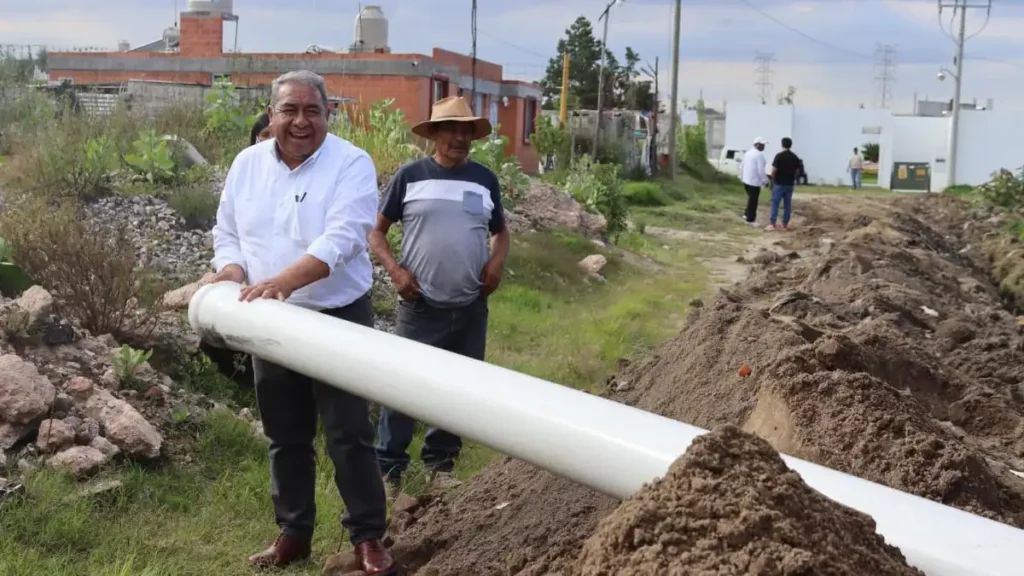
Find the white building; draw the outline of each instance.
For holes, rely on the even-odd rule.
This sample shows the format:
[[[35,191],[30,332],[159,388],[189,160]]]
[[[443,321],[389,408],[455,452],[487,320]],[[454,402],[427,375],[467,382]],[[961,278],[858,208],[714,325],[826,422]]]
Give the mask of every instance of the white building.
[[[787,136],[793,139],[793,149],[804,161],[810,183],[825,185],[845,185],[849,183],[847,163],[854,147],[861,148],[867,143],[879,143],[879,186],[890,189],[895,163],[913,163],[930,167],[930,191],[941,192],[948,184],[947,158],[951,128],[951,117],[900,116],[884,110],[819,108],[787,105],[731,105],[726,120],[725,148],[746,150],[757,136],[768,140],[765,152],[769,159],[781,149],[780,140]],[[1015,169],[1024,165],[1024,150],[1019,144],[1020,135],[1024,133],[1024,112],[986,110],[963,110],[960,115],[960,128],[957,165],[957,180],[959,184],[979,185],[988,181],[992,173],[1001,168]]]

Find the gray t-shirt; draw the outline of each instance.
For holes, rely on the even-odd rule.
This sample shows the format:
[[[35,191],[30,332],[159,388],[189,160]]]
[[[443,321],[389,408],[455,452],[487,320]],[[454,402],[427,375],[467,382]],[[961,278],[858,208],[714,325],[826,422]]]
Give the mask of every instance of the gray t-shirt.
[[[401,266],[411,272],[417,280],[425,302],[440,307],[455,307],[467,305],[478,298],[481,287],[481,271],[489,258],[488,233],[499,233],[506,225],[497,176],[488,168],[471,160],[455,169],[445,169],[432,158],[425,158],[402,166],[392,180],[381,202],[380,212],[388,220],[401,223],[403,228]]]

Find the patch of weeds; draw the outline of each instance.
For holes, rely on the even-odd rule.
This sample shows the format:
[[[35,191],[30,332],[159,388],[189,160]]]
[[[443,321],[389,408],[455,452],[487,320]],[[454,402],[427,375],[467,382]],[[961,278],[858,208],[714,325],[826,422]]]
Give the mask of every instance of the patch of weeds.
[[[152,350],[137,350],[127,345],[123,345],[116,352],[112,353],[111,358],[112,365],[116,376],[121,385],[128,388],[136,388],[137,384],[136,380],[138,372],[142,365],[148,361],[152,354]]]
[[[215,218],[219,203],[219,199],[214,195],[207,185],[197,184],[199,185],[186,186],[178,188],[169,193],[167,197],[168,204],[180,216],[184,219],[187,226],[193,229],[206,229],[212,226]]]
[[[234,370],[235,374],[226,375],[219,370],[217,365],[207,355],[200,353],[178,369],[176,380],[187,390],[206,396],[214,400],[230,402],[242,406],[255,406],[255,395],[252,389],[241,386],[233,380],[236,374],[243,374],[249,367],[245,361],[246,355],[236,355]]]
[[[628,203],[634,206],[664,206],[670,204],[672,200],[662,189],[659,184],[652,182],[625,182],[623,192]]]

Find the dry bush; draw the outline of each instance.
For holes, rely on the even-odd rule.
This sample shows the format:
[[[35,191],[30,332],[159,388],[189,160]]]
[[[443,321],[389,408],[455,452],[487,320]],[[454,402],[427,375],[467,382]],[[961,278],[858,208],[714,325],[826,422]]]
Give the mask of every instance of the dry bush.
[[[22,196],[9,201],[0,217],[0,235],[13,246],[14,260],[35,282],[52,292],[58,314],[77,321],[84,328],[95,334],[111,334],[118,338],[145,337],[151,333],[157,321],[155,309],[143,307],[163,288],[146,270],[139,266],[137,257],[124,227],[102,227],[88,224],[80,207],[72,201],[52,201],[40,197]]]

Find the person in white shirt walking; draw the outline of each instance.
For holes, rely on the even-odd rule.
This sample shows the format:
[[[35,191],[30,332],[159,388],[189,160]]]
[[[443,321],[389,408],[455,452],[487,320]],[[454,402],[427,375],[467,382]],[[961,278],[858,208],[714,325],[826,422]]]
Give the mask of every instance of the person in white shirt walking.
[[[741,179],[745,187],[748,198],[744,219],[747,224],[755,227],[760,193],[762,187],[766,185],[768,181],[766,170],[766,159],[763,153],[765,146],[765,141],[759,137],[754,140],[753,147],[746,152],[741,163]]]
[[[857,189],[861,188],[861,177],[863,169],[863,164],[864,160],[859,152],[858,148],[854,148],[853,153],[848,163],[848,169],[851,176],[852,188]]]
[[[374,326],[370,293],[372,274],[367,238],[376,221],[378,200],[376,170],[368,153],[328,132],[328,100],[323,78],[309,71],[286,73],[273,82],[269,110],[271,138],[243,150],[232,164],[225,183],[213,233],[216,280],[246,283],[239,299],[248,302],[263,298],[280,300],[365,326]],[[252,565],[282,567],[309,557],[315,521],[315,442],[318,416],[323,422],[327,450],[335,469],[335,482],[347,510],[342,522],[349,534],[362,570],[367,576],[394,575],[396,564],[382,542],[386,526],[385,489],[373,447],[374,437],[366,400],[258,358],[253,358],[253,372],[258,406],[270,445],[271,495],[280,533],[269,548],[248,558]]]

